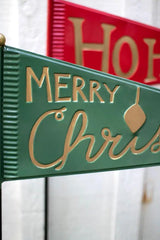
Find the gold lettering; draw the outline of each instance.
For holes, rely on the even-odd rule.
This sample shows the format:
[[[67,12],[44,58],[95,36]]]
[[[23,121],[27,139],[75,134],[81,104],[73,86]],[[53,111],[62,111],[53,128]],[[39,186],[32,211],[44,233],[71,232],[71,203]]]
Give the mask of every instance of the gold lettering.
[[[138,155],[136,154],[141,154],[146,151],[151,146],[151,152],[156,153],[160,150],[160,140],[158,143],[154,143],[157,138],[160,137],[160,126],[152,138],[141,148],[137,148],[138,136],[133,137],[129,142],[119,153],[115,154],[114,152],[117,146],[120,142],[123,139],[121,135],[112,136],[111,131],[107,128],[102,128],[101,135],[104,141],[98,151],[92,156],[92,151],[94,147],[95,143],[95,137],[91,134],[89,135],[85,134],[88,125],[88,121],[87,114],[83,111],[80,110],[76,112],[71,120],[67,133],[65,140],[64,147],[63,155],[49,164],[45,164],[41,163],[35,158],[34,153],[34,141],[38,128],[41,123],[45,118],[51,114],[55,113],[55,118],[58,122],[64,119],[63,112],[67,110],[65,108],[55,110],[51,110],[41,115],[32,128],[29,140],[29,152],[31,160],[35,166],[45,169],[46,168],[55,167],[56,170],[61,170],[64,166],[67,160],[69,153],[74,149],[75,149],[78,144],[85,140],[89,140],[88,148],[86,154],[86,158],[87,162],[92,163],[99,159],[99,157],[103,154],[107,147],[109,143],[111,143],[108,151],[108,155],[112,160],[116,160],[121,158],[130,150],[133,154]],[[82,122],[81,127],[79,131],[73,141],[74,132],[79,121],[81,116]]]
[[[58,170],[62,170],[60,169],[63,168],[63,167],[67,159],[68,155],[79,143],[85,139],[85,137],[83,136],[88,124],[88,122],[87,115],[82,111],[77,111],[74,115],[71,121],[66,137],[64,147],[64,151],[63,155],[61,159],[62,160],[61,164],[57,167],[54,169]],[[82,125],[80,130],[76,138],[72,144],[71,143],[72,138],[73,136],[74,130],[78,121],[81,115],[82,117]]]
[[[34,155],[34,140],[39,126],[44,119],[48,116],[54,113],[56,113],[56,118],[58,121],[58,114],[60,114],[62,116],[62,112],[66,110],[67,109],[63,108],[59,110],[51,110],[41,115],[32,128],[29,140],[29,152],[31,160],[35,166],[39,167],[40,168],[49,168],[55,166],[59,164],[55,169],[58,170],[62,169],[67,159],[69,152],[70,152],[83,140],[87,138],[85,137],[83,137],[83,135],[87,126],[87,116],[83,111],[79,111],[75,113],[71,121],[66,137],[64,147],[64,151],[62,157],[61,157],[49,164],[45,164],[39,163],[36,159]],[[82,116],[82,125],[80,130],[76,138],[72,144],[71,143],[72,138],[75,127],[78,121],[80,116]],[[64,118],[62,117],[60,119],[61,120]]]
[[[40,81],[37,77],[31,67],[27,67],[26,70],[26,102],[31,102],[33,101],[32,96],[32,86],[31,82],[32,78],[35,80],[39,87],[40,88],[41,88],[44,81],[44,79],[46,79],[47,95],[48,102],[52,102],[52,98],[50,82],[49,73],[49,68],[47,67],[43,67],[43,71],[42,74],[40,78]]]
[[[78,102],[78,92],[79,94],[82,98],[84,101],[84,102],[88,102],[88,101],[85,95],[82,90],[84,88],[85,84],[85,83],[84,79],[78,76],[74,76],[73,79],[73,100],[74,102]],[[78,87],[78,80],[82,81],[81,82],[81,83]]]
[[[153,74],[153,60],[156,59],[160,59],[160,54],[157,54],[153,53],[155,42],[156,44],[156,40],[154,39],[144,39],[144,41],[148,46],[148,69],[147,76],[144,80],[145,84],[146,83],[152,82],[156,80],[156,78]]]
[[[112,31],[116,29],[117,28],[113,25],[107,24],[101,24],[101,26],[103,29],[104,34],[103,37],[103,43],[86,43],[82,42],[83,37],[82,27],[84,20],[85,19],[79,18],[74,18],[72,17],[68,19],[73,23],[75,34],[75,53],[76,63],[80,65],[83,65],[83,56],[82,51],[85,50],[90,50],[101,51],[103,52],[102,59],[102,69],[100,69],[104,72],[108,72],[109,65],[110,49],[110,36]]]
[[[89,162],[92,162],[97,160],[103,153],[107,146],[109,142],[111,142],[111,146],[110,146],[108,154],[109,156],[112,160],[116,160],[122,158],[128,151],[130,149],[132,153],[136,155],[145,152],[157,138],[160,134],[160,126],[155,134],[148,143],[141,148],[137,149],[136,148],[138,137],[136,136],[126,145],[122,151],[117,154],[114,154],[114,151],[116,147],[119,143],[122,138],[122,136],[120,135],[116,135],[114,138],[111,134],[110,130],[107,128],[103,128],[101,134],[105,141],[98,152],[93,156],[92,157],[90,156],[95,142],[95,140],[92,135],[91,141],[88,148],[86,156],[86,160]],[[156,153],[160,150],[159,143],[158,144],[154,144],[151,148],[151,151],[155,153]],[[156,150],[153,148],[157,147],[157,149]],[[106,134],[107,132],[107,136]]]
[[[60,83],[60,79],[63,78],[69,79],[71,76],[70,74],[54,74],[55,78],[55,102],[71,102],[71,98],[69,97],[60,97],[60,88],[68,88],[68,85],[65,83]]]
[[[31,131],[30,137],[29,140],[29,152],[31,160],[35,166],[39,167],[40,168],[49,168],[54,166],[58,164],[62,161],[61,158],[60,158],[53,162],[49,164],[45,164],[39,163],[36,159],[34,155],[34,140],[39,126],[44,119],[48,116],[54,113],[56,113],[55,115],[55,119],[58,120],[63,120],[63,112],[67,110],[64,108],[63,108],[59,110],[51,110],[47,112],[46,112],[40,116],[34,125]]]
[[[116,160],[120,158],[121,158],[130,148],[132,153],[138,155],[136,154],[140,154],[146,151],[159,136],[160,134],[160,126],[155,134],[147,144],[142,147],[143,148],[136,149],[136,145],[138,138],[136,135],[129,143],[120,153],[115,155],[114,153],[113,153],[116,146],[118,144],[122,137],[121,135],[117,135],[115,140],[110,148],[109,153],[110,158],[114,160]],[[155,144],[151,147],[151,151],[153,152],[157,152],[158,151],[154,151]]]
[[[103,84],[110,95],[110,103],[114,103],[114,98],[115,94],[120,86],[115,86],[115,88],[111,91],[109,87],[104,83],[105,84]]]
[[[134,40],[131,38],[127,36],[123,36],[125,37],[121,37],[116,43],[113,52],[113,64],[115,72],[117,75],[123,77],[128,78],[132,76],[136,71],[138,67],[139,61],[138,49],[136,44]],[[120,49],[121,51],[122,46],[125,42],[126,43],[129,45],[132,55],[132,63],[130,68],[128,72],[124,72],[121,70],[120,61],[119,63],[120,57],[119,59],[120,53]]]
[[[102,155],[106,148],[109,142],[112,141],[112,138],[110,130],[108,128],[104,128],[103,130],[102,128],[101,134],[103,138],[105,141],[95,155],[91,157],[92,156],[90,156],[94,146],[95,142],[95,137],[91,135],[90,136],[90,140],[91,140],[88,147],[86,155],[86,160],[91,163],[94,162]],[[107,136],[106,134],[107,132]]]
[[[99,88],[100,90],[100,85],[98,81],[91,80],[90,83],[90,102],[94,102],[94,93],[100,101],[102,103],[104,103],[104,101],[98,92]]]

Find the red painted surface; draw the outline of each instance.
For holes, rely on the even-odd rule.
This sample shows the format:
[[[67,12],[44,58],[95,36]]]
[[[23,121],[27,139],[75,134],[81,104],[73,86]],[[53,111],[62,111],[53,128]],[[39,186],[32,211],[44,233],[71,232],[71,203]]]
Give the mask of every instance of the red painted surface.
[[[76,30],[72,20],[69,18],[79,18],[83,19],[83,23],[81,25],[81,31],[78,32],[79,40],[82,44],[83,49],[78,49],[82,54],[82,65],[88,67],[98,70],[102,70],[102,58],[105,54],[105,68],[108,73],[125,77],[142,83],[151,84],[160,83],[160,30],[156,28],[126,19],[102,12],[64,1],[56,0],[48,0],[48,31],[47,54],[49,56],[73,63],[76,63],[76,36],[75,32]],[[109,43],[105,50],[95,49],[91,47],[87,47],[83,44],[90,43],[101,45],[106,44],[104,41],[104,30],[102,23],[107,26],[112,25],[112,30],[106,32]],[[117,65],[120,67],[120,74],[118,74]]]

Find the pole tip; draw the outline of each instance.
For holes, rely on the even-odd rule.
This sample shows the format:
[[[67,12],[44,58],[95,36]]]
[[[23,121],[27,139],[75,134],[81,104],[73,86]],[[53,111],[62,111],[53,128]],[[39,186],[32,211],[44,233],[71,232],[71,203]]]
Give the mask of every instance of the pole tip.
[[[1,33],[0,34],[0,47],[4,46],[6,41],[6,40],[5,36]]]

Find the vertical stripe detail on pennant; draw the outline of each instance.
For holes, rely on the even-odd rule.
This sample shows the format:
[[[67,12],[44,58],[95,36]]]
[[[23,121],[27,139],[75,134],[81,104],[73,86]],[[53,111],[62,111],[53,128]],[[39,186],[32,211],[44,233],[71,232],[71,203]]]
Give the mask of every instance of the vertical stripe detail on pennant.
[[[4,50],[4,58],[3,81],[3,121],[2,119],[3,125],[3,149],[4,171],[4,178],[8,178],[8,179],[17,177],[18,167],[18,111],[19,103],[18,99],[19,93],[19,65],[20,67],[19,59],[19,55],[20,54],[7,51],[6,53]]]
[[[48,15],[49,19],[51,16],[51,19],[50,23],[48,27],[49,29],[51,34],[48,40],[48,46],[52,45],[52,48],[48,48],[47,52],[48,55],[61,60],[64,60],[64,47],[65,29],[65,4],[60,2],[57,0],[50,0],[49,3],[49,11]],[[50,15],[52,11],[54,15],[50,16]]]

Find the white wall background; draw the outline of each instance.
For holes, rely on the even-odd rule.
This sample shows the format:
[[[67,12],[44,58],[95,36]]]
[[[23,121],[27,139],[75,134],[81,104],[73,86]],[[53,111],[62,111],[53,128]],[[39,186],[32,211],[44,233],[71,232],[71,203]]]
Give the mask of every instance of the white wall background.
[[[3,240],[42,240],[44,236],[44,179],[35,179],[33,180],[29,180],[5,183],[3,185],[2,189],[3,221],[3,228],[2,230]],[[47,1],[27,0],[0,0],[0,30],[7,38],[6,44],[12,46],[24,49],[42,54],[46,54],[46,28],[47,6]]]
[[[49,223],[48,227],[49,235],[49,240],[80,240],[84,239],[97,240],[160,240],[160,215],[159,211],[160,195],[160,167],[153,167],[153,168],[129,170],[71,176],[50,178],[49,181]],[[44,240],[44,180],[42,179],[3,183],[3,240]],[[4,33],[7,39],[6,44],[42,54],[46,53],[46,28],[47,6],[47,0],[0,0],[0,32]],[[155,26],[160,27],[160,0],[75,0],[71,0],[73,2],[122,16]]]

